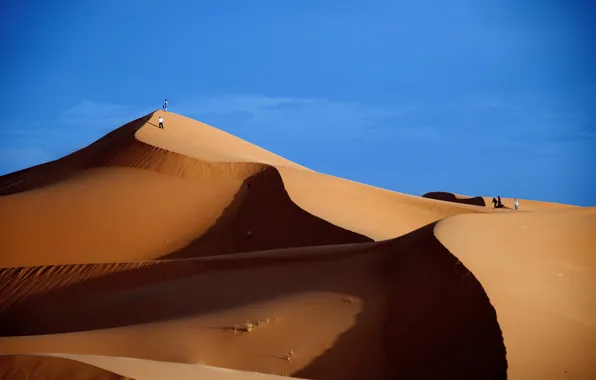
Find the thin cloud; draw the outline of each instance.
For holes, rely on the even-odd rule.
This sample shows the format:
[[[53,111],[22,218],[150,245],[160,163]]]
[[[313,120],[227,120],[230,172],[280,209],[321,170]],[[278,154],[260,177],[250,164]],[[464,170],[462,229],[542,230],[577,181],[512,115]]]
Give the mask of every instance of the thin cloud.
[[[152,111],[147,108],[140,110],[130,106],[96,102],[94,101],[84,101],[74,106],[64,110],[59,113],[58,118],[61,122],[85,128],[96,128],[103,125],[103,129],[114,129],[129,121],[133,120]]]

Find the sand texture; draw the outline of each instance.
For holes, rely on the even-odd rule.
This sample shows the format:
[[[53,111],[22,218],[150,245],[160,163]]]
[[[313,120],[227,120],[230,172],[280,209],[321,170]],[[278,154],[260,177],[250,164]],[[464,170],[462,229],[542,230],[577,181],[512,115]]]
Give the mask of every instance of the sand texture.
[[[164,379],[264,380],[290,377],[327,380],[352,379],[596,379],[596,209],[520,199],[520,211],[513,210],[513,199],[503,198],[504,209],[492,209],[492,195],[468,196],[445,192],[430,192],[418,197],[378,188],[316,172],[206,124],[169,112],[157,111],[122,126],[88,146],[58,160],[0,177],[0,379]],[[157,117],[163,116],[165,129],[157,128]]]

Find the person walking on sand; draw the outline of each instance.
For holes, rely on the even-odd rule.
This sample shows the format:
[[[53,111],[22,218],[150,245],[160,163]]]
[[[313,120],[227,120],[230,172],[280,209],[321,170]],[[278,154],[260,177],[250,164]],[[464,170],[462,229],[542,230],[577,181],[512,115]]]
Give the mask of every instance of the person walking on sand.
[[[515,210],[517,211],[519,207],[518,199],[516,198],[515,197],[514,206]]]
[[[166,98],[163,104],[162,108],[166,113],[168,110],[168,102],[167,98]]]
[[[497,208],[497,202],[496,198],[493,197],[492,201],[493,205],[493,208]]]
[[[158,119],[158,128],[163,129],[164,129],[163,122],[163,118],[160,116]]]

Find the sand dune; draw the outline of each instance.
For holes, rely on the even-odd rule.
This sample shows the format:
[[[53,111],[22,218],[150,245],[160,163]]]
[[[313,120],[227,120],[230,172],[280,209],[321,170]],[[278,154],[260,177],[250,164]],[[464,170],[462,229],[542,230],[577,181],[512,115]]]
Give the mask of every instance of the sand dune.
[[[568,375],[586,379],[596,375],[588,357],[596,349],[594,291],[595,209],[520,200],[521,211],[506,209],[493,210],[489,198],[437,192],[419,197],[385,190],[312,171],[215,128],[175,114],[157,111],[113,131],[93,144],[59,160],[0,177],[0,320],[0,370],[6,376],[33,373],[55,378],[71,373],[74,378],[115,378],[160,379],[164,378],[267,379],[272,374],[314,379],[549,379]],[[159,115],[164,117],[165,130],[156,128]]]
[[[27,378],[34,379],[41,378],[51,380],[55,379],[100,380],[113,380],[117,379],[128,380],[168,380],[172,379],[183,380],[207,379],[214,380],[279,380],[289,378],[280,376],[238,371],[206,366],[154,361],[130,358],[97,356],[93,355],[51,354],[39,354],[37,355],[10,355],[0,356],[0,375],[6,380]]]
[[[568,375],[578,379],[596,379],[596,366],[593,360],[596,349],[596,254],[596,213],[592,209],[565,213],[526,213],[495,215],[462,215],[439,222],[436,228],[436,234],[440,241],[470,269],[483,285],[497,310],[508,353],[509,372],[510,378],[545,379],[560,379]]]
[[[481,286],[472,276],[462,279],[467,270],[433,238],[431,227],[425,227],[412,234],[384,242],[272,251],[223,257],[156,263],[146,268],[162,268],[149,276],[137,271],[123,276],[101,276],[82,294],[60,289],[18,303],[3,312],[4,337],[0,341],[4,353],[62,352],[133,357],[155,360],[195,363],[267,373],[292,373],[297,377],[334,379],[389,378],[398,374],[407,378],[417,373],[429,376],[442,372],[447,378],[482,378],[486,375],[494,376],[505,371],[505,351],[496,317]],[[33,276],[29,289],[49,281],[61,281],[61,277],[42,274]],[[121,286],[125,278],[144,281],[145,285]],[[175,280],[162,276],[188,270],[186,277]],[[246,321],[255,324],[255,330],[247,333],[239,331]],[[15,272],[6,282],[16,284],[23,275]],[[213,261],[217,269],[206,270],[204,261]],[[446,346],[443,342],[458,339],[458,347]],[[195,275],[188,267],[196,262]],[[294,353],[288,362],[284,357],[290,352]],[[68,277],[67,269],[56,270]],[[24,334],[37,336],[17,337]]]

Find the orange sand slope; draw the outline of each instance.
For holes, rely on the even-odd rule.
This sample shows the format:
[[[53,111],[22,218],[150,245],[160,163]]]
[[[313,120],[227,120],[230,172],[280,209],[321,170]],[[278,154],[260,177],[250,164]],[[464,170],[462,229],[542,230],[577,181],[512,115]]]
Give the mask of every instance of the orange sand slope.
[[[35,379],[56,380],[68,379],[85,380],[168,380],[172,379],[183,380],[208,379],[213,380],[275,380],[287,379],[287,377],[244,372],[205,366],[163,362],[159,362],[130,358],[109,357],[65,354],[41,354],[37,355],[10,355],[0,356],[0,378],[7,380]]]
[[[123,126],[85,148],[59,160],[0,177],[0,324],[0,372],[6,376],[33,373],[57,379],[67,373],[74,378],[162,378],[267,379],[269,374],[315,379],[436,379],[557,379],[567,375],[580,379],[596,377],[589,355],[596,349],[595,265],[596,209],[520,200],[521,211],[506,209],[492,210],[489,198],[430,192],[418,198],[315,172],[214,128],[176,114],[158,111]],[[165,129],[156,128],[159,115],[164,118]],[[243,371],[222,371],[212,366]]]

